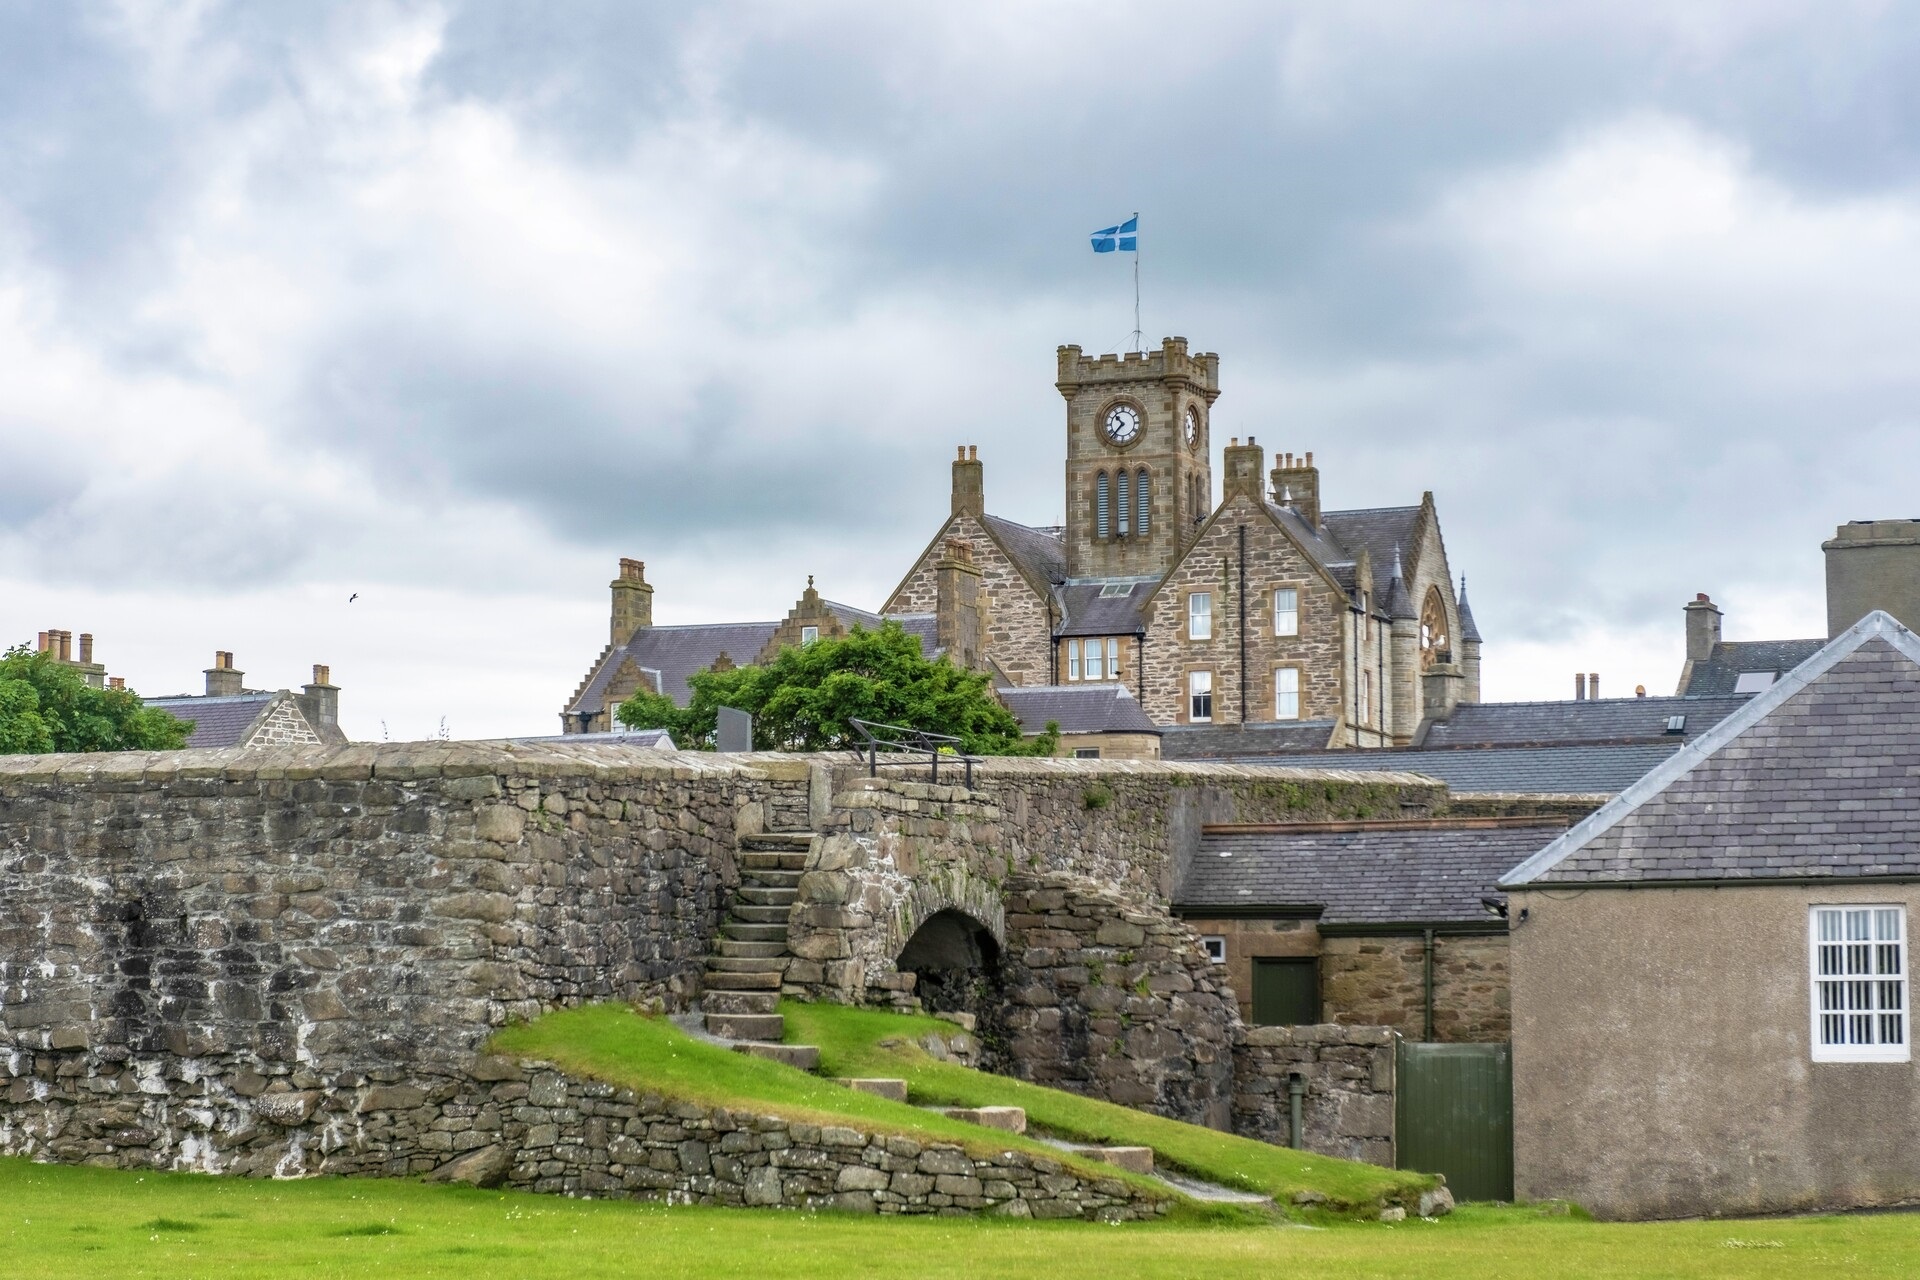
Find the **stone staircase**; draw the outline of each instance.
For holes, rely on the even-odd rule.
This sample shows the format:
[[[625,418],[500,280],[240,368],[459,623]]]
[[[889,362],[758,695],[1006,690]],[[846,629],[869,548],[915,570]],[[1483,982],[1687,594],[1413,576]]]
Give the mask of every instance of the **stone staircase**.
[[[814,836],[804,831],[741,836],[738,860],[741,879],[706,967],[702,1005],[707,1033],[736,1042],[735,1049],[812,1071],[818,1060],[817,1047],[783,1045],[784,1020],[777,1010],[783,978],[789,961],[787,921]]]

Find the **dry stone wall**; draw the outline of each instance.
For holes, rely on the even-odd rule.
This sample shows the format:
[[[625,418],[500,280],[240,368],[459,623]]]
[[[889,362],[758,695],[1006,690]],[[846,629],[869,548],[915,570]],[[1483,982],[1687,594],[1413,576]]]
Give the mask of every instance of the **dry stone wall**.
[[[1126,1220],[1159,1216],[1169,1201],[1119,1179],[1084,1175],[1058,1161],[1013,1150],[980,1157],[955,1146],[680,1102],[562,1073],[550,1065],[483,1057],[461,1075],[324,1075],[293,1066],[264,1077],[232,1059],[185,1059],[171,1055],[42,1050],[0,1054],[0,1086],[9,1104],[0,1123],[0,1150],[63,1162],[277,1177],[328,1175],[413,1176],[588,1197],[620,1197],[715,1205],[808,1208],[907,1215],[991,1212],[1015,1217]]]

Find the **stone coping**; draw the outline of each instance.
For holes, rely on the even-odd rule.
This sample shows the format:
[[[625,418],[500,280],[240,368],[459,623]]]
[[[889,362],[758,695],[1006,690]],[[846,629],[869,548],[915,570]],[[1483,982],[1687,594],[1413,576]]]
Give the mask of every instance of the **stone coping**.
[[[741,753],[724,755],[603,743],[580,744],[472,741],[468,742],[349,743],[344,745],[0,756],[0,785],[13,782],[136,782],[167,779],[352,780],[409,780],[505,773],[516,775],[689,780],[727,775],[802,783],[814,764],[856,769],[850,753]],[[1306,779],[1435,786],[1433,779],[1403,771],[1295,768],[1206,762],[997,757],[975,763],[975,779],[1113,778],[1172,779],[1213,782]],[[966,789],[885,776],[867,783],[965,798]]]

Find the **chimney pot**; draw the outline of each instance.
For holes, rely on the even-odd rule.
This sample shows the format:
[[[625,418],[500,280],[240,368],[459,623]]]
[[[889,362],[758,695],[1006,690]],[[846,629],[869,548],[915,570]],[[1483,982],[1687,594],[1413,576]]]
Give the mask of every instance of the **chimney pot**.
[[[1646,687],[1643,685],[1637,685],[1635,691],[1636,698],[1644,698],[1647,696]]]
[[[124,690],[125,686],[125,682],[123,677],[109,677],[108,682],[109,688],[115,690]]]
[[[1586,700],[1586,685],[1584,673],[1575,672],[1575,700]]]
[[[82,665],[92,665],[93,637],[91,633],[82,633],[79,638],[79,659]]]
[[[1696,594],[1696,602],[1709,603],[1710,599],[1709,595],[1705,592],[1701,592]]]
[[[1313,466],[1313,452],[1308,450],[1305,454],[1305,464],[1308,468]]]
[[[37,647],[36,652],[43,653],[48,652],[50,632],[42,630],[38,633],[37,640]]]
[[[1596,700],[1600,698],[1599,687],[1599,677],[1597,673],[1589,673],[1588,678],[1588,697],[1592,700]]]
[[[968,445],[968,461],[977,461],[978,455],[978,449],[977,445]]]

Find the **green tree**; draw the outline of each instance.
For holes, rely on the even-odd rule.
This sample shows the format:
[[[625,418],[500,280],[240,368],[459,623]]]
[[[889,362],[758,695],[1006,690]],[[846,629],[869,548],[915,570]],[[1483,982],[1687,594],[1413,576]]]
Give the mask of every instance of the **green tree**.
[[[72,668],[54,660],[50,655],[16,647],[0,655],[0,754],[178,749],[193,731],[193,722],[180,720],[164,710],[146,707],[132,691],[93,688]]]
[[[945,658],[925,659],[919,639],[889,621],[873,632],[856,625],[846,637],[782,649],[769,664],[695,673],[688,679],[693,693],[687,708],[677,707],[671,698],[644,689],[620,705],[615,716],[630,728],[665,728],[682,747],[711,748],[719,707],[734,707],[754,716],[755,748],[766,750],[831,750],[857,747],[862,740],[849,721],[856,718],[958,737],[967,753],[985,755],[1051,755],[1058,743],[1057,726],[1037,738],[1023,738],[1016,718],[992,696],[987,675],[959,669]]]

